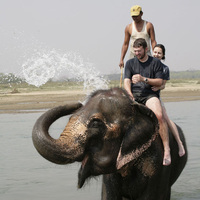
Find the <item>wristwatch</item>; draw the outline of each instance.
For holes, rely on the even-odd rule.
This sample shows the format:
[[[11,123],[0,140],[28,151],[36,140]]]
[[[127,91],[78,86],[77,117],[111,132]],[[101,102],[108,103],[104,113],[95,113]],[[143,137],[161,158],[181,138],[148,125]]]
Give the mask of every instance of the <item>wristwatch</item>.
[[[144,80],[146,84],[148,81],[148,79],[146,78]]]

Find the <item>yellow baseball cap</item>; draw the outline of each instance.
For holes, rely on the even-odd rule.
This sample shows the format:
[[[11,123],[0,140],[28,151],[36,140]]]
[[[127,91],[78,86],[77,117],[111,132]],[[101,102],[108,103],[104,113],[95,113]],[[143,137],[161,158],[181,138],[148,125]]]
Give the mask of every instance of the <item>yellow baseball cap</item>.
[[[137,5],[133,6],[132,6],[130,10],[130,12],[131,16],[138,16],[142,10],[141,6]]]

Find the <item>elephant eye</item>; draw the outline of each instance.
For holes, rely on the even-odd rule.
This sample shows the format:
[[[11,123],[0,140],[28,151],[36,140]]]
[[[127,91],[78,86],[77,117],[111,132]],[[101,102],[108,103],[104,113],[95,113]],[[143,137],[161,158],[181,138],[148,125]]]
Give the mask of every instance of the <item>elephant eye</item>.
[[[90,138],[93,137],[103,137],[106,131],[106,127],[104,122],[101,119],[97,118],[93,118],[88,125],[88,133]]]
[[[101,120],[97,118],[93,118],[88,125],[88,128],[100,128],[101,127],[103,123],[102,120]]]
[[[101,149],[102,145],[102,140],[104,136],[106,131],[106,127],[104,122],[101,119],[97,118],[93,118],[88,125],[88,138],[89,148],[90,150],[88,151],[93,152],[97,150],[97,149]]]

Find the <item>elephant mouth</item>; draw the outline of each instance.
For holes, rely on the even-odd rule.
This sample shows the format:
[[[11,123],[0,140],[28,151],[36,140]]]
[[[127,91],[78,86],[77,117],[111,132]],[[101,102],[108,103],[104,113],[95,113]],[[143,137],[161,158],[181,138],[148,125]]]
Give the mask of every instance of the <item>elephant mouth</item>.
[[[112,169],[111,167],[109,172],[108,169],[105,171],[104,172],[104,167],[101,165],[97,165],[98,161],[95,162],[95,160],[94,156],[91,156],[90,153],[86,153],[82,161],[81,166],[78,173],[78,188],[82,188],[87,178],[91,177],[92,176],[96,176],[107,173],[112,173],[113,171],[113,167]]]
[[[83,184],[84,186],[85,181],[91,174],[91,166],[90,159],[88,155],[86,155],[83,160],[81,166],[81,167],[78,174],[78,188],[82,188]]]

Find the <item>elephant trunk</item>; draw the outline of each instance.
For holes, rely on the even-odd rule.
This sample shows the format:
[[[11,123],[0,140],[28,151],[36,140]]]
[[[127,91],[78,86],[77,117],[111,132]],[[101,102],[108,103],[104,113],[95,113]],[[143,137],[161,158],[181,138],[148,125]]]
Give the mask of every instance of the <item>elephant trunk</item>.
[[[50,110],[43,114],[36,122],[33,129],[32,133],[32,137],[33,143],[38,152],[45,158],[50,161],[54,163],[61,164],[65,164],[69,163],[74,162],[68,155],[69,155],[70,147],[67,146],[61,142],[60,137],[59,139],[55,139],[50,136],[48,131],[51,124],[61,117],[71,114],[82,106],[82,104],[81,103],[77,103],[75,104],[74,104],[62,106],[57,107]]]

